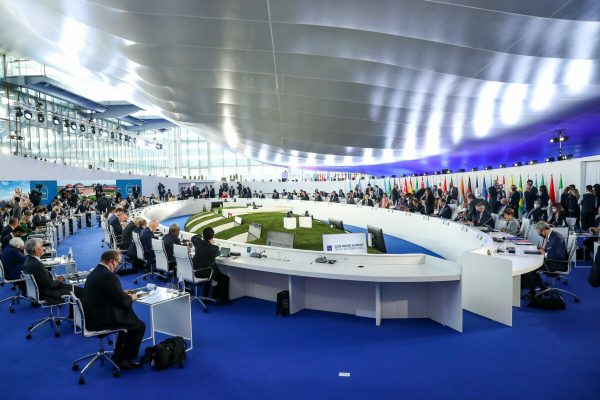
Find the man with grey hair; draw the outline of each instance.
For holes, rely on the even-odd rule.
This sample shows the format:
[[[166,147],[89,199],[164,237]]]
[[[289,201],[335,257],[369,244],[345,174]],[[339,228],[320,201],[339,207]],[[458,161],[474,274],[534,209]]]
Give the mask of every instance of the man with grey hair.
[[[38,287],[40,299],[56,304],[62,302],[62,296],[67,295],[73,290],[78,297],[82,294],[82,289],[78,287],[73,288],[69,285],[64,284],[64,279],[61,275],[55,280],[42,262],[40,258],[44,253],[43,243],[42,239],[36,238],[28,240],[25,244],[25,249],[27,256],[24,262],[24,268],[23,272],[27,274],[33,275]]]

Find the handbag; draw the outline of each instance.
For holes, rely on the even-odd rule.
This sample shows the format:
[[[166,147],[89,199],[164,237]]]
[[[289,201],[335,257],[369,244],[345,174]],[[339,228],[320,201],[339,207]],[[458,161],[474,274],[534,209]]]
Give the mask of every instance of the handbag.
[[[176,365],[183,369],[183,363],[186,359],[186,344],[182,337],[178,336],[177,337],[165,339],[165,340],[154,346],[149,347],[145,349],[145,355],[140,359],[141,363],[151,363],[157,371],[161,371]]]

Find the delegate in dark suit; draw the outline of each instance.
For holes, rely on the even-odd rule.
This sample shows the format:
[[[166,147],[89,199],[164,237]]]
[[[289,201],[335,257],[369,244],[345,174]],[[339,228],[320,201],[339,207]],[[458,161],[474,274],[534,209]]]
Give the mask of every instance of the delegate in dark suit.
[[[169,269],[176,266],[176,262],[174,256],[173,244],[181,245],[181,241],[180,241],[179,237],[169,234],[165,234],[162,239],[165,251],[168,261]]]
[[[511,208],[515,211],[515,218],[518,218],[519,202],[520,204],[521,195],[519,191],[515,190],[512,191],[510,198],[510,204]]]
[[[498,209],[499,209],[501,204],[498,200],[498,190],[496,186],[492,186],[488,188],[489,198],[489,202],[492,213],[498,213]]]
[[[219,254],[219,247],[210,243],[210,241],[202,239],[199,235],[195,235],[191,240],[195,250],[195,254],[192,260],[195,272],[195,276],[199,278],[210,279],[217,282],[214,292],[214,297],[224,303],[229,302],[229,277],[220,271],[215,261],[216,258]],[[208,296],[209,285],[205,285],[204,295]]]
[[[56,304],[62,302],[62,296],[69,295],[72,289],[74,290],[76,295],[80,296],[82,292],[81,288],[76,286],[74,287],[65,284],[59,280],[54,280],[51,274],[40,260],[33,256],[27,255],[24,264],[24,268],[23,272],[27,274],[33,275],[39,290],[40,299]]]
[[[155,261],[155,254],[152,248],[152,239],[157,239],[152,231],[148,226],[141,231],[140,236],[140,241],[142,245],[144,252],[144,256],[147,261]]]
[[[131,297],[123,291],[120,281],[116,275],[110,271],[108,267],[99,263],[86,279],[82,303],[84,307],[87,327],[91,330],[100,330],[125,328],[127,332],[119,332],[113,357],[116,362],[135,359],[138,355],[140,346],[145,330],[145,323],[138,318],[131,306],[133,301]]]
[[[134,231],[135,225],[131,220],[123,229],[120,243],[119,248],[122,250],[128,250],[130,245],[131,243],[132,245],[132,232]]]
[[[594,196],[592,186],[587,187],[588,192],[583,195],[581,201],[581,229],[586,230],[593,225],[596,217],[596,197]]]
[[[439,212],[439,217],[443,219],[451,219],[452,215],[452,209],[446,204]]]
[[[123,233],[123,229],[120,222],[118,217],[114,216],[116,217],[112,218],[108,221],[109,225],[113,228],[113,231],[117,240],[118,243]]]
[[[545,265],[535,270],[524,275],[524,279],[529,287],[530,295],[534,297],[536,288],[538,285],[543,291],[546,287],[537,271],[541,270],[558,271],[565,271],[569,268],[566,262],[568,259],[568,254],[563,236],[559,233],[548,229],[540,232],[542,236],[546,237],[544,249],[546,254],[545,259]]]

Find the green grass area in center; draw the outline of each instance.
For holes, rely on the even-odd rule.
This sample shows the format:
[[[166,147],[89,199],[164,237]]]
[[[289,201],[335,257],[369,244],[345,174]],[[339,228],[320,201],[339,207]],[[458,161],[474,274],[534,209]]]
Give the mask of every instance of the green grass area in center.
[[[214,234],[216,238],[226,240],[249,231],[249,223],[252,222],[262,225],[261,238],[248,243],[260,245],[265,245],[268,231],[291,233],[295,234],[293,247],[297,249],[323,251],[322,234],[340,234],[344,232],[331,227],[327,224],[313,219],[313,228],[298,228],[289,230],[283,227],[283,220],[285,213],[281,212],[266,212],[264,213],[253,213],[239,216],[242,220],[242,225]],[[206,227],[210,227],[214,228],[227,223],[233,222],[235,218],[229,217],[212,223],[202,227],[201,231]],[[381,253],[373,248],[369,248],[367,253],[374,254]],[[194,218],[193,215],[190,219]]]

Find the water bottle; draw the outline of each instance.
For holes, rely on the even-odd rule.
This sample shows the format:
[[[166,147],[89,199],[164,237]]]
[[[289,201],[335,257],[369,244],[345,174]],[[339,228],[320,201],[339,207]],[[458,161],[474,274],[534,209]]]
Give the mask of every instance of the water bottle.
[[[68,254],[68,261],[72,261],[73,259],[73,254],[72,247],[69,247]]]

